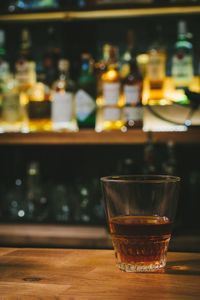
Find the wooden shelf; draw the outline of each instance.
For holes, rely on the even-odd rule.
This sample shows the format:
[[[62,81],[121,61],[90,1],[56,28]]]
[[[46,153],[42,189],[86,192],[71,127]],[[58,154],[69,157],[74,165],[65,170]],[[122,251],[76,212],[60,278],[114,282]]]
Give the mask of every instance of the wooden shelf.
[[[61,133],[51,132],[19,133],[6,133],[0,134],[0,145],[116,145],[139,144],[143,144],[147,142],[150,134],[141,130],[130,130],[124,133],[119,131],[104,132],[98,133],[92,130],[80,130],[79,132],[73,133],[69,132],[67,133],[63,132]],[[152,140],[156,143],[165,143],[170,140],[174,141],[175,143],[188,144],[196,144],[200,143],[200,129],[191,129],[185,132],[155,132],[151,133]]]
[[[20,246],[61,247],[73,247],[102,248],[111,247],[111,241],[108,233],[104,227],[96,226],[82,226],[60,225],[19,224],[0,224],[0,246],[12,246],[16,245]]]
[[[200,13],[200,5],[196,6],[184,6],[172,7],[150,8],[140,8],[118,9],[102,10],[80,11],[54,12],[34,13],[26,13],[12,14],[0,15],[0,22],[4,22],[35,21],[41,22],[42,21],[51,21],[58,20],[62,21],[81,20],[97,19],[114,18],[140,17],[144,16],[169,15],[194,14]]]
[[[96,248],[100,249],[107,248],[112,248],[112,244],[110,236],[108,232],[105,227],[99,226],[82,226],[46,224],[0,224],[0,246],[41,247],[56,247],[79,248]],[[170,250],[175,251],[200,251],[200,239],[199,232],[191,232],[191,234],[172,235],[172,239],[170,242]]]

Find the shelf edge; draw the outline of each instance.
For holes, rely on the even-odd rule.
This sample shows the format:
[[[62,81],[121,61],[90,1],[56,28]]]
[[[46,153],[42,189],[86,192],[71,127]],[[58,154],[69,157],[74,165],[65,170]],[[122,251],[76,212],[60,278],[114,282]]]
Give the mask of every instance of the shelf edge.
[[[184,6],[172,7],[150,8],[144,8],[116,9],[102,10],[80,11],[75,11],[53,12],[48,12],[28,13],[10,14],[0,15],[0,22],[8,22],[31,21],[47,21],[58,20],[62,21],[81,20],[99,19],[112,18],[118,18],[150,16],[160,15],[189,14],[195,14],[200,13],[200,5],[198,6]]]

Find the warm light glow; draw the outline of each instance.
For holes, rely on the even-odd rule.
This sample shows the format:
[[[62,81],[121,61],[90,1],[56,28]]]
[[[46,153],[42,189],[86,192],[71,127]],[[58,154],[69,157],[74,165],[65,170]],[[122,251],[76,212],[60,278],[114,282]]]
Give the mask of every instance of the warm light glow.
[[[103,75],[103,80],[109,81],[107,80],[111,81],[116,79],[116,71],[114,70],[110,70]]]
[[[172,77],[167,77],[165,81],[164,87],[163,90],[163,98],[161,99],[154,99],[150,97],[150,90],[149,83],[147,78],[144,80],[142,101],[143,105],[169,105],[174,103],[178,103],[187,104],[190,102],[185,94],[183,89],[175,89],[174,83]],[[199,77],[194,77],[189,87],[190,90],[196,92],[200,92],[200,81]]]
[[[37,82],[39,83],[37,83],[30,89],[29,94],[29,98],[30,100],[39,102],[44,101],[45,95],[45,87],[43,83]]]

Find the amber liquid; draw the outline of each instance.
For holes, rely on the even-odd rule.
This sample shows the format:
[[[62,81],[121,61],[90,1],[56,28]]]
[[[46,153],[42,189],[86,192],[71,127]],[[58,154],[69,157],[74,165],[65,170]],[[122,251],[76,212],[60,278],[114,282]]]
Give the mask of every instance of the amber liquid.
[[[168,218],[155,216],[150,217],[146,216],[121,216],[119,217],[115,217],[110,220],[110,229],[116,257],[118,264],[138,264],[141,266],[150,266],[149,269],[154,268],[154,266],[158,269],[164,266],[166,261],[166,253],[168,248],[168,244],[171,236],[171,232],[172,224]]]

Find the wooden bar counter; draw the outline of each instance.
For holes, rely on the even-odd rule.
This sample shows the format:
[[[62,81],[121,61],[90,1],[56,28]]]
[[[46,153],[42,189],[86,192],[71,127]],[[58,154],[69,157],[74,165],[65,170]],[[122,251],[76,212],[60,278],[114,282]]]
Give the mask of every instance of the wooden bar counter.
[[[83,300],[98,299],[118,299],[122,300],[127,299],[167,299],[171,300],[200,299],[200,253],[168,253],[168,262],[167,267],[164,273],[124,273],[117,269],[115,265],[114,254],[113,250],[74,250],[52,249],[30,249],[0,248],[0,300],[9,299],[65,299],[74,300],[79,299]]]

